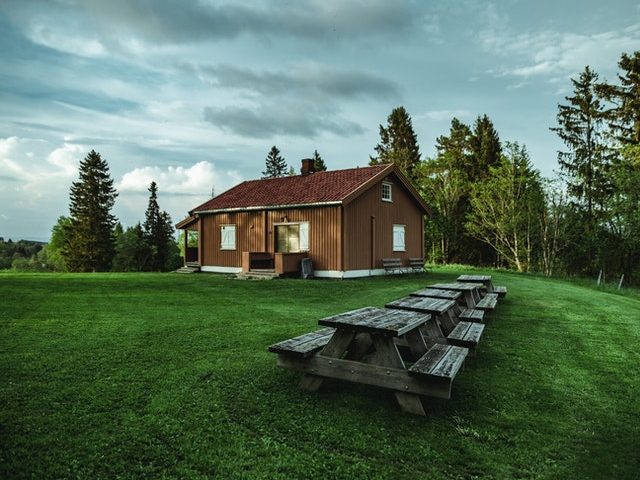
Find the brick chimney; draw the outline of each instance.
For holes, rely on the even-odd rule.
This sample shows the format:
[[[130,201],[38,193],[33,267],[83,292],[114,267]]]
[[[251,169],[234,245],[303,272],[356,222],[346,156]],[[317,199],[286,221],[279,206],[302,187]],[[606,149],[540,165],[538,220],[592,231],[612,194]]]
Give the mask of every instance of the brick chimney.
[[[315,163],[314,159],[302,159],[301,175],[307,175],[315,172]]]

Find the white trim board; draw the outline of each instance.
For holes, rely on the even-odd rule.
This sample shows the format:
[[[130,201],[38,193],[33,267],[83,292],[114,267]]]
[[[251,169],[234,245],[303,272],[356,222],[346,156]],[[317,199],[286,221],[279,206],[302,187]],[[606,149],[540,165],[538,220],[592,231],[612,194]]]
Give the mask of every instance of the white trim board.
[[[313,273],[315,277],[322,278],[337,278],[342,279],[355,278],[359,278],[372,276],[385,275],[385,269],[374,269],[372,270],[366,269],[364,270],[350,270],[346,271],[328,270],[315,270]]]
[[[215,266],[201,266],[200,269],[202,272],[221,273],[229,273],[233,274],[242,272],[242,268],[240,267]]]

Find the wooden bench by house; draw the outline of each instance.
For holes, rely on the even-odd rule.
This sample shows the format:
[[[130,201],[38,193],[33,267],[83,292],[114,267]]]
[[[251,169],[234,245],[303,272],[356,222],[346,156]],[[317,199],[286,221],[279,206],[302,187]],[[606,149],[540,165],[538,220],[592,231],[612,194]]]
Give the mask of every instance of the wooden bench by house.
[[[410,271],[417,272],[423,272],[424,270],[424,258],[409,258],[408,261],[408,268]]]
[[[489,293],[484,297],[476,304],[475,309],[486,311],[490,311],[494,310],[497,304],[498,294],[494,293]]]
[[[382,261],[383,267],[386,273],[400,272],[401,274],[403,271],[402,261],[398,258],[383,258]]]

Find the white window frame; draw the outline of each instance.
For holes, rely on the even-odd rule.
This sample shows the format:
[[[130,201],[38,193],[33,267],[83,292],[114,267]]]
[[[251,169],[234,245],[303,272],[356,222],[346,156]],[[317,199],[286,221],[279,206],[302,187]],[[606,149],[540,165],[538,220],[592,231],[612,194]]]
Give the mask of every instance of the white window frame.
[[[393,252],[406,252],[406,225],[400,224],[394,224],[392,232],[392,246]],[[400,233],[401,231],[402,237],[402,244],[396,242],[396,237],[397,239],[396,233]]]
[[[236,250],[236,245],[237,229],[235,224],[220,224],[220,250],[224,250],[231,251]],[[225,241],[225,233],[228,232],[230,236],[232,231],[232,238],[233,242],[229,241],[225,244],[224,239]]]
[[[310,236],[309,238],[310,225],[308,221],[304,221],[302,222],[286,222],[274,223],[274,231],[279,226],[294,225],[298,225],[298,240],[299,250],[295,252],[287,252],[290,253],[295,253],[308,252],[309,250]],[[277,243],[274,248],[277,250]],[[302,235],[306,234],[306,238]],[[277,238],[273,241],[277,242]]]
[[[393,184],[389,182],[382,182],[381,191],[381,197],[382,201],[388,202],[392,202],[392,190]],[[388,197],[385,197],[385,187],[388,187]]]

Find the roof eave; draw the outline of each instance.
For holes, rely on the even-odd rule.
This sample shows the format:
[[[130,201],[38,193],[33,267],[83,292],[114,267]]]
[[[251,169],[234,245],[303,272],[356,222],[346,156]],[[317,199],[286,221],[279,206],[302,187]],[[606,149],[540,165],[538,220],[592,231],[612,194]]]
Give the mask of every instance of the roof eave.
[[[316,202],[295,204],[273,205],[252,206],[228,208],[211,209],[203,210],[194,210],[191,214],[202,214],[223,213],[227,213],[248,211],[277,210],[293,208],[300,208],[319,207],[340,205],[344,202],[337,200],[339,201]]]

